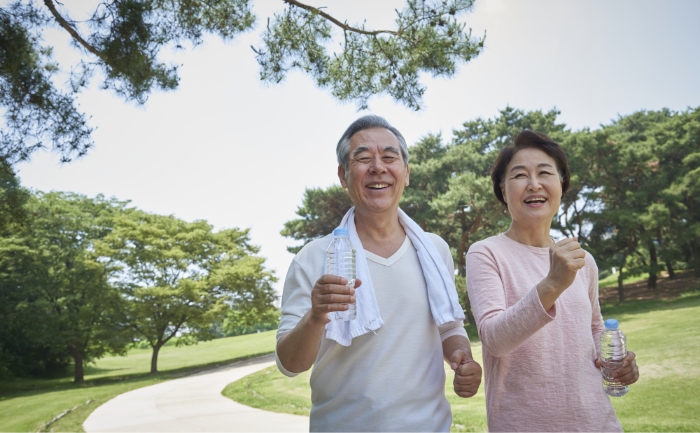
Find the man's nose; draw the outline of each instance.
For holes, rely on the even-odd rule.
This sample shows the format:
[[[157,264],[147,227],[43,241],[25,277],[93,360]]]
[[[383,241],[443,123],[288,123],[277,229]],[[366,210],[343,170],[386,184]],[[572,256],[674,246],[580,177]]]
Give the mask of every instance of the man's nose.
[[[372,159],[372,161],[370,165],[370,170],[371,172],[375,172],[382,173],[386,171],[386,167],[380,155],[377,157]]]

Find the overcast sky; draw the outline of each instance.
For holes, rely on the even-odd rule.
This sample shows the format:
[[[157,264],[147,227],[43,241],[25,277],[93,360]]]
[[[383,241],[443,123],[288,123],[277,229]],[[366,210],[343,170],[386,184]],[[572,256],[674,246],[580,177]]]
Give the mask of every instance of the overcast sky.
[[[573,129],[594,128],[635,111],[667,108],[679,110],[700,106],[700,25],[700,1],[596,0],[477,0],[475,9],[461,18],[476,35],[487,34],[485,50],[451,79],[423,78],[427,88],[423,110],[414,112],[385,97],[372,98],[369,111],[358,113],[353,104],[340,104],[301,73],[292,73],[284,83],[272,86],[261,84],[251,45],[258,45],[259,33],[255,30],[227,44],[210,37],[201,47],[171,55],[181,66],[179,90],[154,93],[144,107],[125,102],[108,91],[99,90],[99,78],[79,98],[80,108],[91,116],[90,124],[95,127],[95,147],[85,158],[62,166],[51,153],[37,153],[30,162],[17,166],[23,186],[39,190],[71,191],[92,196],[101,194],[131,201],[134,206],[151,212],[174,215],[189,221],[203,218],[218,228],[232,227],[251,228],[252,243],[260,245],[269,265],[282,280],[293,256],[284,249],[295,242],[278,235],[285,221],[293,219],[306,187],[327,187],[337,182],[334,148],[341,134],[354,119],[369,112],[384,116],[403,133],[410,145],[429,132],[441,132],[446,139],[467,120],[493,117],[506,106],[529,110],[558,108],[561,112],[560,120]],[[352,24],[367,18],[367,28],[389,28],[402,1],[313,1],[308,2]],[[56,30],[45,37],[56,46],[55,57],[66,69],[78,57],[64,34]],[[272,11],[282,9],[280,0],[255,1],[259,29]],[[86,7],[90,2],[65,2],[66,7]]]

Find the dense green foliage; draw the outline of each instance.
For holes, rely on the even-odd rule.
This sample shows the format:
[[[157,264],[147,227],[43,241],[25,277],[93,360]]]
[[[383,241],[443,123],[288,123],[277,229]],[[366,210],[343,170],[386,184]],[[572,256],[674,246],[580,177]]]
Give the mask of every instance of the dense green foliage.
[[[123,319],[139,336],[147,341],[153,349],[151,372],[156,374],[158,352],[163,345],[178,335],[177,344],[190,344],[203,339],[210,339],[215,336],[211,324],[221,318],[233,304],[243,323],[257,323],[256,317],[263,314],[274,314],[269,307],[277,297],[272,284],[276,280],[272,273],[264,269],[264,259],[256,255],[260,249],[249,244],[248,230],[230,229],[213,232],[213,227],[204,221],[186,222],[171,216],[160,216],[136,210],[127,210],[114,218],[111,232],[96,245],[96,251],[119,269],[116,281],[128,302],[123,310]]]
[[[0,376],[16,376],[58,374],[72,361],[76,383],[84,380],[84,366],[108,353],[121,354],[132,344],[146,341],[152,348],[150,372],[157,373],[158,352],[167,342],[173,340],[177,345],[190,344],[220,336],[216,329],[225,326],[237,328],[276,321],[274,274],[265,268],[265,259],[258,255],[259,248],[249,243],[248,230],[228,229],[216,231],[205,221],[186,222],[171,216],[155,215],[127,207],[127,203],[101,197],[92,198],[70,193],[30,193],[22,188],[9,168],[0,180],[0,213],[2,217],[0,245]]]
[[[73,95],[69,92],[62,92],[55,87],[51,79],[58,67],[51,59],[51,48],[39,46],[40,39],[36,31],[49,23],[48,19],[33,7],[18,2],[0,10],[0,105],[3,109],[5,124],[0,131],[0,161],[12,163],[26,159],[35,150],[45,146],[43,140],[50,141],[53,149],[60,155],[63,162],[84,154],[92,145],[90,137],[92,129],[87,126],[85,116],[77,110]]]
[[[700,400],[695,397],[700,386],[700,369],[695,359],[700,348],[700,338],[696,331],[700,323],[700,293],[694,292],[670,301],[632,301],[627,304],[613,308],[602,308],[607,317],[617,317],[627,337],[628,346],[636,353],[640,371],[640,380],[630,387],[630,391],[625,397],[611,399],[621,423],[625,431],[698,431],[700,427]],[[243,404],[267,410],[308,416],[310,405],[309,372],[290,379],[282,375],[274,366],[246,377],[227,386],[223,392],[225,396]],[[450,378],[453,374],[446,365],[447,380],[445,391],[453,413],[453,423],[451,431],[487,431],[483,381],[479,391],[473,398],[461,399],[454,394]],[[474,356],[481,359],[481,344],[473,343]]]
[[[127,100],[144,103],[153,89],[174,90],[179,84],[178,66],[162,61],[163,51],[199,45],[209,33],[228,41],[255,27],[256,18],[252,10],[253,0],[166,1],[162,0],[109,0],[96,3],[91,13],[76,20],[77,5],[49,0],[15,0],[0,9],[0,107],[4,109],[4,124],[0,130],[0,159],[12,163],[28,159],[34,150],[51,147],[65,161],[84,155],[92,145],[91,128],[75,102],[75,94],[85,87],[96,70],[103,79],[102,86]],[[411,108],[419,110],[424,89],[418,77],[426,73],[436,76],[453,76],[459,63],[466,63],[481,52],[485,38],[474,38],[458,17],[471,9],[475,0],[407,0],[405,8],[396,12],[395,29],[369,31],[363,24],[349,25],[346,20],[295,0],[281,0],[286,9],[268,19],[261,31],[260,46],[252,47],[260,67],[260,79],[269,83],[280,83],[289,71],[298,70],[311,76],[319,87],[326,88],[340,101],[353,101],[364,108],[372,95],[385,93]],[[43,30],[50,26],[56,26],[68,33],[81,55],[78,65],[61,65],[51,60],[52,47],[42,45]],[[71,69],[70,89],[62,92],[51,80],[61,66]]]
[[[286,222],[281,233],[284,236],[307,242],[318,237],[322,237],[332,232],[352,204],[349,196],[340,185],[335,185],[326,189],[316,188],[307,189],[304,194],[303,204],[295,212],[303,218]],[[303,245],[286,248],[289,252],[296,254]]]
[[[625,300],[621,282],[629,276],[647,273],[650,287],[655,287],[657,274],[665,268],[673,278],[673,269],[693,268],[700,277],[700,129],[700,109],[690,109],[684,112],[660,111],[643,111],[622,117],[596,130],[572,131],[557,121],[558,111],[525,112],[507,107],[495,119],[478,119],[464,123],[447,143],[438,135],[428,135],[410,147],[411,184],[405,190],[400,206],[422,227],[443,237],[451,247],[459,277],[465,274],[465,255],[471,244],[506,230],[510,223],[509,215],[495,197],[489,171],[499,151],[524,129],[544,132],[560,143],[567,153],[571,172],[571,189],[563,198],[560,212],[553,222],[553,229],[557,236],[575,237],[595,256],[600,269],[618,268],[620,300]],[[285,223],[282,235],[306,242],[330,233],[351,205],[337,185],[324,189],[306,189],[302,206],[296,210],[299,218]],[[468,299],[464,297],[465,309],[469,316]],[[298,251],[299,246],[292,246],[289,251]]]
[[[99,261],[93,250],[93,241],[105,235],[109,228],[110,214],[123,204],[98,197],[93,200],[71,194],[51,193],[45,194],[37,193],[29,198],[23,209],[25,217],[8,230],[0,241],[0,295],[3,300],[1,321],[3,326],[0,348],[6,359],[3,366],[18,373],[55,372],[70,358],[76,364],[75,381],[82,380],[82,364],[109,352],[120,353],[130,339],[122,332],[115,315],[121,300],[116,290],[108,284],[109,267]]]

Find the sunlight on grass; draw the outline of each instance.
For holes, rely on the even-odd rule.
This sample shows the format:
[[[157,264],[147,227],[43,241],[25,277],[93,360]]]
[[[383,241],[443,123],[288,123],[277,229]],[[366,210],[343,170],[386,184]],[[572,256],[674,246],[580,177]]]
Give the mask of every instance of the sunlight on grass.
[[[231,352],[250,354],[267,353],[274,351],[276,331],[268,331],[260,333],[212,340],[189,346],[165,346],[160,350],[158,362],[158,370],[163,372],[178,369],[216,363],[231,359]],[[136,348],[131,350],[126,357],[108,357],[98,360],[94,366],[86,368],[86,379],[147,373],[150,371],[150,363],[152,352],[151,347],[144,349]]]
[[[149,376],[151,351],[147,349],[132,349],[126,357],[109,357],[98,360],[96,364],[86,369],[86,383],[73,385],[71,376],[47,380],[14,380],[0,383],[0,432],[19,431],[38,431],[45,423],[64,411],[79,406],[75,410],[50,427],[55,431],[82,431],[82,424],[89,414],[101,404],[118,395],[127,391],[181,376],[194,369],[231,362],[235,359],[247,358],[274,351],[275,331],[213,340],[186,347],[165,346],[159,357],[159,376]]]
[[[270,411],[308,416],[311,408],[311,391],[309,385],[310,371],[302,373],[292,378],[289,378],[281,374],[275,365],[243,378],[230,384],[222,391],[223,395],[241,404]]]
[[[599,283],[599,288],[613,287],[617,287],[619,274],[612,274],[603,279],[599,280],[598,285]],[[648,279],[648,275],[644,274],[645,275],[637,275],[623,278],[623,284],[631,284]]]
[[[635,352],[640,370],[640,380],[631,389],[628,395],[620,399],[612,399],[614,407],[626,431],[700,431],[700,401],[697,397],[697,391],[700,387],[700,366],[697,361],[697,356],[700,351],[700,296],[696,294],[683,297],[673,302],[664,303],[661,309],[643,313],[627,313],[620,311],[616,315],[627,337],[629,349]]]

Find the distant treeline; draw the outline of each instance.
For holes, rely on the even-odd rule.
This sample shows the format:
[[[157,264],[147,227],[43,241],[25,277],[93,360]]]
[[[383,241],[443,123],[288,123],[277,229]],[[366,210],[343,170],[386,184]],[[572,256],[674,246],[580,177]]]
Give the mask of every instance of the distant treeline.
[[[563,198],[560,213],[555,218],[553,226],[559,237],[578,237],[584,248],[593,254],[600,269],[607,273],[613,267],[618,268],[620,299],[625,299],[621,283],[626,276],[648,274],[648,286],[655,289],[657,276],[664,268],[673,279],[675,270],[692,268],[700,277],[700,108],[679,112],[667,110],[635,112],[594,130],[588,129],[573,131],[557,121],[558,111],[524,111],[506,107],[495,119],[478,119],[464,123],[447,142],[441,135],[427,135],[410,148],[410,186],[406,188],[400,206],[422,227],[443,237],[451,247],[462,288],[465,274],[465,253],[473,243],[506,230],[510,224],[510,218],[494,196],[489,171],[499,151],[524,129],[544,132],[561,144],[567,153],[572,174],[571,189]],[[286,222],[281,235],[306,242],[331,232],[352,203],[339,185],[325,189],[307,189],[297,213],[300,218]],[[294,253],[300,246],[287,248]]]
[[[0,164],[0,377],[44,375],[62,372],[73,361],[75,381],[83,381],[83,365],[108,353],[122,354],[133,344],[146,344],[152,348],[151,373],[157,372],[158,351],[171,340],[177,345],[189,344],[223,335],[237,334],[248,327],[277,321],[275,277],[265,266],[265,259],[258,255],[259,248],[250,244],[248,230],[230,229],[216,231],[205,221],[187,222],[174,217],[153,214],[129,207],[128,203],[102,197],[91,198],[71,193],[33,193],[21,187],[10,166]]]

